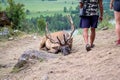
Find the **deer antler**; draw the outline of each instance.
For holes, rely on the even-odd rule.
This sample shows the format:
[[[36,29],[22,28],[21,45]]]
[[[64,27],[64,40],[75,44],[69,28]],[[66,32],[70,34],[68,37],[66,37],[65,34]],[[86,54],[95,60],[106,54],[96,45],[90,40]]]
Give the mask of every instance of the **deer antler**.
[[[60,45],[63,45],[58,37],[57,35],[57,38],[59,42]]]
[[[51,37],[52,37],[49,31],[48,31],[48,22],[46,22],[45,36],[46,36],[46,38],[48,38],[52,43],[60,43],[52,39]],[[49,34],[47,35],[47,33]],[[49,36],[48,35],[49,35]]]
[[[67,42],[65,36],[65,34],[63,35],[65,43],[66,45]]]
[[[48,30],[48,23],[46,23],[46,27],[45,36],[53,43],[57,43],[61,45],[63,45],[66,44],[69,39],[71,39],[72,36],[75,30],[75,28],[73,22],[73,21],[70,15],[68,15],[69,23],[70,21],[72,31],[71,32],[69,38],[67,38],[66,40],[65,35],[63,35],[65,43],[63,44],[61,42],[59,38],[58,39],[58,35],[57,37],[58,41],[56,41],[51,38],[53,36],[51,36],[49,31]],[[48,32],[49,36],[47,34]]]
[[[73,21],[70,15],[68,15],[69,23],[70,21],[72,32],[71,30],[70,37],[66,40],[68,41],[72,36],[75,30],[75,28],[73,22]]]

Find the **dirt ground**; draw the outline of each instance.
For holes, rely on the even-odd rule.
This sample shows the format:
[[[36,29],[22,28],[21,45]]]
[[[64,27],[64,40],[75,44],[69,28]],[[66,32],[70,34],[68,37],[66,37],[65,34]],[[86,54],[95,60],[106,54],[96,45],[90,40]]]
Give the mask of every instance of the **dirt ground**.
[[[59,56],[59,57],[47,60],[48,61],[38,62],[28,68],[17,73],[10,73],[13,67],[22,53],[26,50],[32,49],[39,50],[39,43],[41,38],[39,37],[36,39],[31,38],[33,37],[26,37],[18,40],[5,42],[0,42],[0,65],[7,65],[7,66],[0,68],[0,80],[120,80],[120,47],[116,46],[115,44],[116,36],[114,30],[106,30],[102,31],[98,31],[96,36],[95,45],[95,47],[91,50],[92,51],[86,52],[84,43],[83,38],[81,35],[78,35],[74,36],[74,40],[73,44],[72,53],[69,55],[66,56],[55,54]]]

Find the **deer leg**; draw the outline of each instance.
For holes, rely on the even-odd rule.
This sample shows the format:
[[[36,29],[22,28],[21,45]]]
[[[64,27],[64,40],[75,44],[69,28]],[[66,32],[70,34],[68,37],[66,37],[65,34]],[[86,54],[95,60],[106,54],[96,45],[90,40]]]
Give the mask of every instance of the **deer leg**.
[[[45,46],[46,38],[45,37],[41,40],[39,49],[46,50],[43,48],[47,47]]]
[[[58,50],[52,49],[48,50],[49,53],[52,53],[57,54],[58,52]]]
[[[39,49],[47,51],[49,49],[47,47],[43,47]]]

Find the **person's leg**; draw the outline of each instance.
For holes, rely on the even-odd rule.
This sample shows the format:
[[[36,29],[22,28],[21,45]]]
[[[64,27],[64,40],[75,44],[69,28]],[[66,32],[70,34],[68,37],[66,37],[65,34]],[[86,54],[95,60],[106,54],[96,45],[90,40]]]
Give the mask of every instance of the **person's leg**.
[[[85,44],[88,44],[88,28],[83,28],[83,36]]]
[[[91,50],[91,46],[89,45],[88,36],[89,38],[88,32],[89,28],[84,28],[83,31],[83,37],[86,45],[85,46],[86,50],[89,51]]]
[[[90,17],[82,17],[80,22],[80,26],[83,30],[83,36],[85,44],[85,47],[87,51],[90,51],[91,50],[90,47],[88,40],[89,34],[88,36],[88,32],[90,25]]]
[[[116,24],[115,29],[117,37],[117,40],[119,40],[118,44],[119,43],[120,45],[120,12],[116,12],[115,10],[114,15],[115,13],[115,18]]]
[[[96,30],[98,22],[98,16],[92,16],[91,19],[91,28],[90,41],[91,48],[94,47],[94,43],[93,45],[95,38],[96,34]]]
[[[91,31],[90,38],[90,42],[91,48],[93,45],[93,43],[95,39],[96,33],[95,28],[92,28],[91,26]]]

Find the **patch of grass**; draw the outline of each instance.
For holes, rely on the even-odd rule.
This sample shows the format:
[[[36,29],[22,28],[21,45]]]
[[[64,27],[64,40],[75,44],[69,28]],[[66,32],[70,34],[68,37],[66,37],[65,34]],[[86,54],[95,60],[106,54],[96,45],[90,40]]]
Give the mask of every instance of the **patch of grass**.
[[[27,9],[33,12],[35,12],[42,11],[40,12],[47,11],[63,11],[63,8],[66,7],[68,8],[73,7],[74,10],[75,8],[77,5],[78,4],[80,4],[75,0],[74,1],[72,0],[67,1],[69,0],[62,0],[52,1],[48,1],[34,0],[23,0],[25,1],[21,0],[15,0],[18,4],[18,2],[24,4],[25,5],[25,9]]]
[[[11,72],[12,73],[17,73],[27,68],[28,66],[29,65],[25,65],[25,66],[20,68],[18,67],[14,67]]]
[[[41,58],[38,59],[39,62],[42,62],[46,59]]]
[[[17,73],[22,70],[19,68],[13,68],[11,72],[12,73]]]
[[[82,34],[82,29],[78,29],[78,35],[81,34]]]
[[[42,15],[47,16],[53,16],[55,14],[59,14],[66,15],[71,13],[65,13],[62,11],[44,11],[42,12],[34,12],[27,15],[27,18],[30,19],[34,17],[34,18],[39,17]]]
[[[44,16],[49,15],[47,16],[52,15],[54,15],[56,13],[63,13],[64,7],[66,7],[68,11],[70,8],[74,9],[78,6],[76,5],[79,5],[78,1],[74,0],[68,0],[70,1],[66,0],[62,0],[52,1],[48,1],[44,0],[46,1],[38,0],[15,0],[16,3],[20,3],[24,4],[24,6],[25,10],[29,10],[30,11],[30,15],[27,15],[27,18],[35,17],[39,17],[39,15],[46,15]],[[3,4],[2,3],[2,8],[4,9],[9,5],[5,4],[7,5]]]
[[[4,35],[0,35],[0,41],[8,41],[10,37],[11,38],[17,38],[22,37],[25,33],[21,31],[17,30],[13,30],[13,29],[9,27],[5,29],[9,30],[8,31],[8,34]],[[1,28],[0,29],[1,34],[4,30],[5,28],[5,27]]]
[[[113,24],[110,23],[109,20],[104,19],[100,24],[99,22],[98,29],[99,30],[106,27],[111,28],[109,29],[113,28]]]

